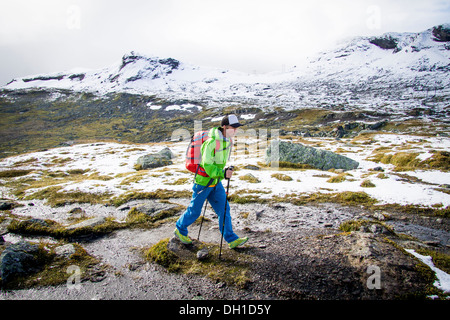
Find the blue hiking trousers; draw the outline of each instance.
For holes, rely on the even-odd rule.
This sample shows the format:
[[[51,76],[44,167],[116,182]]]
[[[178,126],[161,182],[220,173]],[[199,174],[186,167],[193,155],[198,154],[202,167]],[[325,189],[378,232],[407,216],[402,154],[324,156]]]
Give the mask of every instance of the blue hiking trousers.
[[[222,231],[224,212],[226,197],[226,193],[222,183],[219,182],[215,187],[205,187],[198,184],[194,184],[192,198],[190,204],[184,214],[180,217],[176,223],[176,226],[182,235],[187,236],[188,234],[188,227],[200,216],[203,205],[206,199],[207,199],[213,208],[219,219],[220,232]],[[229,205],[227,202],[226,206],[225,223],[223,235],[224,239],[229,243],[240,238],[233,232]]]

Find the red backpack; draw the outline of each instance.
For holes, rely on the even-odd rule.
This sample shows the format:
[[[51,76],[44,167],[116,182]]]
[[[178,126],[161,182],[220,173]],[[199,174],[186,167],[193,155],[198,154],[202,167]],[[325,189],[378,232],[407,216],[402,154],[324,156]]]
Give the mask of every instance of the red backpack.
[[[200,166],[201,158],[202,158],[201,151],[201,147],[204,142],[209,138],[209,134],[208,136],[209,131],[199,131],[194,134],[188,147],[186,153],[186,161],[185,165],[186,169],[196,174],[198,174],[204,177],[209,177],[205,170]],[[220,141],[216,139],[216,145],[215,152],[219,151],[220,147]],[[231,142],[230,146],[233,144]]]

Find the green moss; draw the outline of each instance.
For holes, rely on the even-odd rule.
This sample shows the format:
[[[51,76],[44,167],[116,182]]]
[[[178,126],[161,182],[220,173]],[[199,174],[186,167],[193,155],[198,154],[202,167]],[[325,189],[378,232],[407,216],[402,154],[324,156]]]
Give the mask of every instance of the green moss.
[[[270,164],[272,165],[264,165],[266,167],[272,166],[273,167],[279,168],[296,169],[303,169],[301,170],[310,169],[316,169],[310,165],[306,164],[295,163],[284,161],[282,161],[276,162],[275,161]],[[264,164],[259,163],[262,167],[263,165]]]
[[[322,109],[302,109],[294,111],[297,115],[298,116],[289,121],[289,125],[297,127],[301,125],[314,125],[318,124],[323,121],[326,117],[333,113],[329,111]]]
[[[438,152],[434,152],[433,156],[428,159],[425,160],[420,163],[420,167],[433,170],[450,171],[450,152],[446,151],[436,151]]]
[[[239,176],[239,179],[243,181],[246,181],[250,183],[260,183],[261,181],[257,178],[252,175],[248,174],[247,175],[241,176]]]
[[[167,182],[164,184],[171,185],[183,185],[192,180],[192,178],[180,178],[175,181],[171,182]]]
[[[234,193],[234,194],[229,195],[228,199],[231,202],[239,204],[254,203],[266,203],[270,201],[271,200],[260,198],[259,196],[255,195],[242,195]]]
[[[73,170],[68,170],[67,173],[71,175],[82,175],[90,171],[90,169],[71,169]]]
[[[140,192],[132,191],[116,197],[111,200],[111,203],[117,207],[123,205],[123,204],[133,200],[144,199],[160,199],[183,198],[191,198],[192,194],[192,191],[177,191],[162,189],[157,189],[156,191],[150,192]]]
[[[163,210],[156,215],[155,216],[151,216],[142,212],[140,212],[138,208],[134,207],[129,211],[126,219],[127,227],[151,228],[152,228],[157,226],[156,222],[160,222],[167,218],[171,217],[185,208],[184,206],[178,205],[178,206],[167,210]]]
[[[52,220],[45,220],[46,226],[36,221],[13,219],[7,228],[9,232],[24,235],[45,236],[49,236],[58,239],[69,239],[87,236],[94,237],[104,235],[110,233],[115,230],[121,229],[127,227],[127,225],[118,223],[111,218],[107,218],[105,223],[92,227],[79,228],[75,229],[66,229],[66,227]]]
[[[388,179],[389,177],[383,173],[379,173],[377,176],[378,179]]]
[[[167,246],[169,241],[169,237],[160,241],[147,250],[146,254],[146,258],[159,264],[168,269],[169,271],[174,272],[180,270],[180,266],[178,256],[168,249]]]
[[[367,205],[371,205],[377,202],[378,201],[370,197],[367,193],[363,192],[343,192],[335,195],[335,197],[339,203],[350,205],[355,205],[360,204]]]
[[[387,155],[381,159],[381,162],[387,164],[392,164],[396,166],[396,167],[411,168],[416,168],[420,161],[421,160],[417,159],[418,153],[416,153],[400,152],[393,155]]]
[[[432,257],[433,264],[438,268],[449,274],[450,274],[450,255],[434,250],[433,250],[422,248],[416,250],[419,254]]]
[[[366,179],[366,180],[363,181],[360,186],[366,188],[373,188],[377,186],[371,182],[372,181]]]
[[[143,179],[145,178],[145,177],[148,173],[148,171],[142,172],[143,171],[139,172],[140,173],[129,175],[131,176],[124,178],[120,184],[121,185],[129,185],[132,183],[137,183]],[[122,177],[124,176],[115,176],[118,178]]]
[[[401,212],[407,214],[412,214],[429,216],[450,218],[450,205],[445,208],[435,208],[425,207],[413,205],[388,204],[387,204],[385,205],[376,205],[372,206],[373,210],[388,211],[394,211]]]
[[[202,276],[206,276],[216,281],[224,282],[229,285],[233,285],[240,288],[245,288],[247,284],[251,281],[250,276],[250,266],[254,258],[236,250],[232,250],[222,251],[222,259],[218,260],[219,247],[215,244],[201,244],[195,241],[193,245],[186,248],[182,254],[178,255],[166,248],[170,239],[167,238],[160,241],[144,252],[148,260],[153,261],[163,266],[170,272],[177,272],[187,274],[192,274]],[[209,251],[209,257],[205,260],[199,261],[196,257],[196,252],[206,246]]]
[[[103,204],[109,201],[112,195],[111,193],[92,193],[80,191],[62,191],[63,188],[59,186],[53,186],[41,190],[24,197],[24,200],[33,200],[31,199],[47,200],[47,203],[52,206],[55,207],[63,206],[68,204],[77,203]]]
[[[387,230],[393,235],[395,235],[393,228],[386,224],[380,221],[372,220],[360,219],[362,220],[351,220],[345,221],[339,225],[339,230],[346,232],[359,231],[361,227],[364,227],[376,224],[381,226]]]
[[[290,181],[294,180],[289,176],[284,174],[278,173],[274,173],[276,174],[272,174],[271,177],[281,181]]]
[[[418,298],[425,299],[429,296],[433,295],[437,296],[441,299],[445,299],[449,295],[440,290],[433,285],[437,279],[435,272],[427,265],[412,255],[403,250],[407,254],[414,258],[417,262],[414,267],[415,271],[418,272],[426,285],[424,291],[414,292],[403,298],[408,299],[414,298],[416,299]],[[426,250],[417,250],[420,254],[429,253],[431,251]]]
[[[12,178],[19,177],[27,175],[34,170],[6,170],[4,171],[0,171],[0,178]]]
[[[25,289],[37,287],[53,286],[67,283],[67,281],[71,275],[67,271],[69,267],[74,265],[80,268],[80,280],[87,279],[88,277],[89,269],[100,263],[100,261],[87,253],[85,249],[78,244],[74,243],[75,253],[68,258],[57,258],[54,252],[55,248],[62,244],[39,243],[39,249],[37,253],[38,263],[41,267],[39,271],[32,274],[20,276],[5,284],[4,288],[9,290],[16,289]]]
[[[366,160],[377,162],[380,162],[386,164],[391,164],[395,166],[395,171],[405,171],[418,169],[429,170],[440,170],[446,172],[450,170],[450,152],[444,151],[432,151],[434,152],[433,156],[425,160],[421,161],[416,157],[420,154],[416,152],[400,152],[392,154],[388,154],[375,150],[375,153]]]
[[[344,173],[343,174],[339,174],[336,176],[334,176],[327,180],[328,183],[340,183],[346,180],[346,176],[349,174]]]

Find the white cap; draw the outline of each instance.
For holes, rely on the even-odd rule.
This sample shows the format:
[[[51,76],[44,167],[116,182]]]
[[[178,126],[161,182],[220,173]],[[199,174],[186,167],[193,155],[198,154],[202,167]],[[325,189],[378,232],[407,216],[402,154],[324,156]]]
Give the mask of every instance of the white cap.
[[[222,119],[221,126],[228,125],[229,125],[236,128],[242,126],[242,124],[240,124],[238,119],[236,115],[232,114],[226,116]]]

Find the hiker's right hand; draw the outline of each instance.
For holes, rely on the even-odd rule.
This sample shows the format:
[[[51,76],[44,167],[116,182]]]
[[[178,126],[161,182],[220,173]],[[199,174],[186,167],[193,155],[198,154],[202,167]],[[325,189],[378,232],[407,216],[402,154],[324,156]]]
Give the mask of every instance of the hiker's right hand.
[[[225,171],[225,177],[226,179],[230,179],[231,178],[233,173],[233,169],[231,168],[226,168]]]

